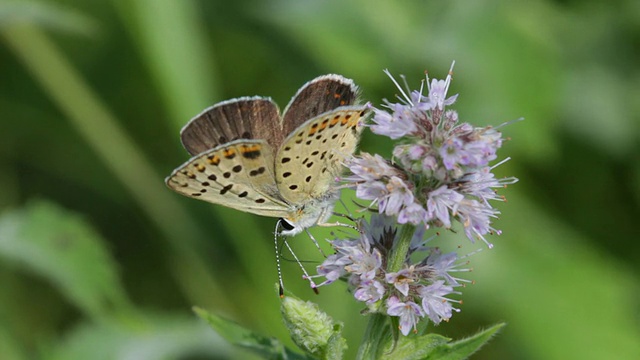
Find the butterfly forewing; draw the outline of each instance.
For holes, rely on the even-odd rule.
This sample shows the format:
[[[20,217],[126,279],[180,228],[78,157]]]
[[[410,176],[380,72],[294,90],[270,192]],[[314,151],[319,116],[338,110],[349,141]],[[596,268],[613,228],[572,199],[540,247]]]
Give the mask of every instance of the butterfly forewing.
[[[280,115],[277,107],[270,98],[254,97],[245,97],[222,102],[208,108],[191,120],[181,131],[181,138],[183,145],[191,155],[196,155],[220,145],[239,139],[265,139],[273,148],[277,148],[284,138],[280,129]]]
[[[337,109],[323,114],[304,123],[285,139],[276,157],[275,167],[277,184],[284,199],[293,204],[303,204],[313,198],[320,198],[329,192],[335,181],[335,177],[340,176],[342,172],[344,158],[353,154],[356,148],[362,128],[360,121],[364,115],[366,110],[365,106],[352,106]]]
[[[167,185],[178,193],[205,201],[264,216],[279,217],[287,216],[289,212],[289,206],[281,200],[274,178],[274,161],[273,152],[269,144],[262,140],[238,140],[215,148],[195,156],[172,173],[166,180]]]
[[[296,129],[308,120],[313,118],[321,114],[335,109],[342,106],[348,106],[355,103],[357,96],[357,88],[352,80],[343,77],[339,75],[331,74],[318,77],[309,82],[299,89],[285,109],[283,117],[283,132],[286,136]]]

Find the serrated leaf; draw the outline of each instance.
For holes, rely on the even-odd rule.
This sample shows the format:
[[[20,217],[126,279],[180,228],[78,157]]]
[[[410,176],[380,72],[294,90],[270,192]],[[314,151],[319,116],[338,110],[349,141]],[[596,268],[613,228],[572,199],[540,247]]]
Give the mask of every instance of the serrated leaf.
[[[47,201],[33,201],[22,209],[8,211],[0,215],[0,256],[11,263],[28,270],[50,281],[72,303],[90,316],[94,317],[103,316],[126,303],[126,298],[115,268],[115,263],[105,248],[103,239],[79,216]]]
[[[241,326],[234,322],[222,318],[195,306],[193,310],[199,317],[203,319],[222,337],[230,343],[251,351],[267,359],[298,360],[310,359],[308,357],[294,352],[284,346],[278,339],[264,336],[256,333]]]
[[[404,336],[400,337],[395,345],[390,344],[387,346],[393,346],[392,348],[388,348],[381,356],[383,357],[388,356],[393,359],[404,360],[422,359],[429,358],[428,355],[441,346],[446,345],[450,339],[437,334],[428,334],[421,336]]]
[[[432,351],[427,357],[420,358],[426,360],[454,360],[465,359],[477,351],[491,339],[500,329],[506,325],[505,323],[500,323],[464,339],[441,345]]]
[[[448,360],[465,359],[475,352],[488,342],[492,336],[504,326],[504,324],[499,324],[480,332],[472,336],[461,340],[450,342],[451,339],[437,334],[428,334],[421,336],[402,336],[394,346],[390,343],[383,354],[380,354],[380,358],[391,358],[399,360]]]

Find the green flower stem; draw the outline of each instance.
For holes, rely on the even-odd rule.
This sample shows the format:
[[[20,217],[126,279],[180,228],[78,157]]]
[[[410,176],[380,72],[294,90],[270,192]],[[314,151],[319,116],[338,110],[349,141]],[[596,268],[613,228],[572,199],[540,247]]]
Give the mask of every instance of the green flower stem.
[[[406,262],[407,256],[415,230],[415,226],[409,225],[403,225],[400,230],[400,234],[391,251],[388,256],[386,272],[395,272],[399,271]]]
[[[379,359],[382,352],[390,337],[391,333],[388,321],[388,315],[376,313],[371,314],[363,339],[358,352],[357,359],[361,360],[370,359]],[[388,255],[387,272],[396,272],[400,270],[406,261],[412,238],[415,231],[415,226],[409,225],[405,225],[401,227],[400,234],[392,249]]]
[[[386,315],[376,313],[370,315],[369,321],[361,344],[356,358],[360,360],[376,359],[378,358],[377,354],[381,351],[380,346],[389,335],[390,333]]]

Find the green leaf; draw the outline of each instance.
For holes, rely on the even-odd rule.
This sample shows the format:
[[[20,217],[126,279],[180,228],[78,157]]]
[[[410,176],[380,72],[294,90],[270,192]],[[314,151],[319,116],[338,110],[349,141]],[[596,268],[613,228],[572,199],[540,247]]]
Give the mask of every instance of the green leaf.
[[[385,345],[385,350],[382,354],[378,354],[378,358],[392,357],[394,359],[405,360],[414,359],[432,359],[428,357],[433,351],[441,346],[446,345],[450,339],[437,334],[428,334],[421,336],[401,336],[395,344],[391,342]]]
[[[427,357],[420,358],[426,360],[450,360],[465,359],[477,351],[491,339],[500,329],[506,325],[505,323],[500,323],[477,333],[470,337],[464,339],[441,345],[432,351]]]
[[[47,201],[33,201],[24,208],[5,212],[0,217],[0,256],[8,261],[43,277],[51,282],[75,305],[90,316],[95,317],[104,316],[127,303],[125,295],[117,274],[115,263],[104,246],[104,241],[81,217]]]
[[[203,319],[222,337],[230,343],[251,351],[267,359],[291,359],[295,360],[300,359],[311,359],[303,355],[294,352],[287,348],[277,339],[260,335],[246,329],[234,322],[222,318],[197,307],[192,308],[196,314]]]
[[[451,339],[434,333],[418,336],[402,336],[395,345],[391,342],[386,344],[383,353],[378,355],[378,359],[391,358],[401,360],[448,360],[465,359],[475,352],[488,342],[492,336],[504,326],[504,324],[499,324],[480,332],[470,337],[457,341],[450,342]]]
[[[82,360],[86,359],[99,360],[122,359],[150,360],[159,359],[212,358],[233,358],[232,348],[222,339],[213,335],[209,327],[190,316],[182,316],[154,314],[129,313],[125,321],[104,321],[96,323],[85,322],[75,327],[61,339],[51,339],[52,343],[48,347],[43,345],[39,359],[47,360]]]

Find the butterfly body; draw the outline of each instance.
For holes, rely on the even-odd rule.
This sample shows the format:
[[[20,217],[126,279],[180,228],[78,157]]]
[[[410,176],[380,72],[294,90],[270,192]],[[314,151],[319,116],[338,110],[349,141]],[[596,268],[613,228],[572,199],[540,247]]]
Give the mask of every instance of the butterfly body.
[[[313,225],[326,223],[340,194],[335,185],[335,178],[342,174],[342,159],[354,153],[362,128],[362,123],[367,107],[354,105],[357,90],[351,81],[337,75],[327,75],[315,79],[303,86],[293,98],[281,117],[276,105],[269,98],[257,97],[239,98],[219,103],[207,109],[189,122],[181,132],[182,144],[194,156],[175,170],[166,180],[167,185],[178,193],[254,214],[285,219],[287,225],[281,234],[294,235]]]

